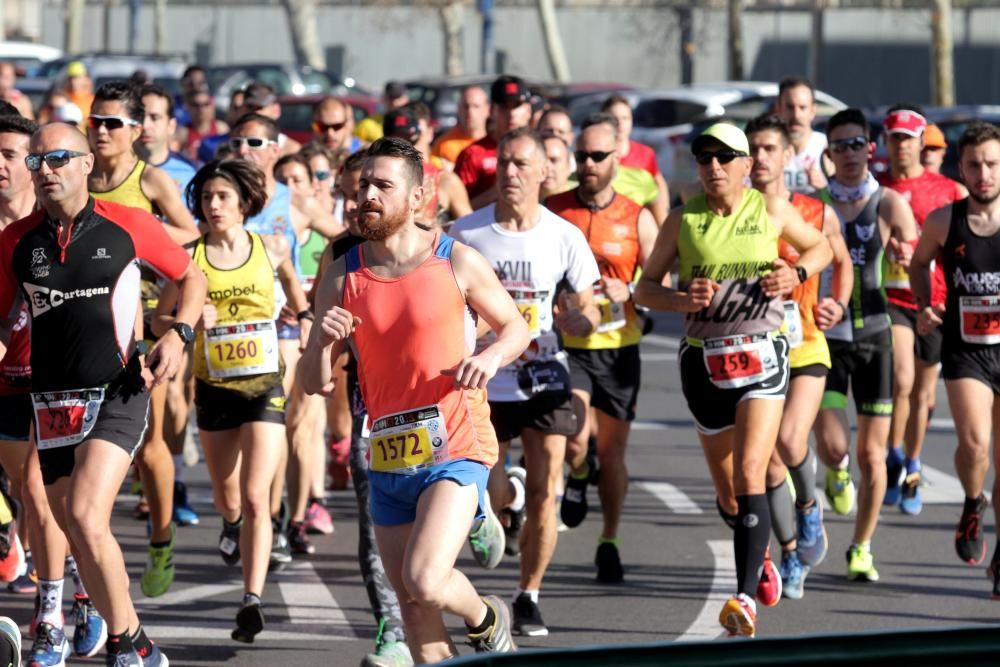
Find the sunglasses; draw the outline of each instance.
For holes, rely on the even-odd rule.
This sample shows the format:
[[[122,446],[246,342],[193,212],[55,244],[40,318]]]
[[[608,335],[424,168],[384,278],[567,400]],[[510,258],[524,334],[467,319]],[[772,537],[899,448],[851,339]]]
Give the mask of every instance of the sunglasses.
[[[272,144],[276,144],[277,142],[262,138],[252,137],[231,137],[228,142],[229,147],[234,151],[239,151],[245,143],[252,150],[261,150]]]
[[[41,154],[28,154],[25,158],[25,163],[29,171],[35,172],[40,170],[43,161],[49,168],[54,170],[63,167],[73,158],[87,155],[89,154],[65,149],[60,149]]]
[[[347,121],[336,123],[330,123],[330,124],[314,121],[312,125],[315,134],[323,134],[332,130],[332,131],[339,132],[347,125]]]
[[[738,158],[748,157],[744,152],[728,149],[713,151],[705,151],[698,154],[695,158],[697,163],[704,166],[710,165],[714,158],[721,166],[729,163]]]
[[[828,142],[831,153],[841,154],[850,151],[856,152],[866,150],[869,145],[869,139],[864,136],[858,136],[850,138],[836,140]]]
[[[589,157],[595,164],[602,162],[615,152],[613,151],[593,151],[589,152],[579,150],[574,152],[575,161],[579,164],[584,164]]]
[[[90,115],[88,119],[88,124],[91,129],[99,129],[102,125],[110,131],[120,129],[126,126],[139,126],[141,124],[133,119],[119,116]]]
[[[314,171],[314,176],[317,180],[322,182],[327,180],[331,177],[332,173],[331,171]]]
[[[206,101],[197,102],[195,101],[189,102],[190,106],[197,108],[205,108],[213,106],[213,102],[210,100]]]

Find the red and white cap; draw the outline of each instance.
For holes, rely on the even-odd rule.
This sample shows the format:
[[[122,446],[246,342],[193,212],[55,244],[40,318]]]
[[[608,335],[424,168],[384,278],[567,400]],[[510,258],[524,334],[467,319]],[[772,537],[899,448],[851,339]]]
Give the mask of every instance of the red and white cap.
[[[895,133],[900,133],[915,137],[921,136],[927,127],[927,121],[922,115],[914,111],[902,109],[894,111],[890,113],[885,117],[884,124],[885,131],[890,134]]]

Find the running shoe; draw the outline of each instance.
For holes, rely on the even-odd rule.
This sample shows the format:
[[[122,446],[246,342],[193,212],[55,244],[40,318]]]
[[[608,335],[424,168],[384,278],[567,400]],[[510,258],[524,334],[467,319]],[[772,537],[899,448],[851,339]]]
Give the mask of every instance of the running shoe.
[[[44,621],[38,625],[27,663],[29,667],[64,667],[66,658],[70,655],[70,646],[61,627],[57,627]]]
[[[308,533],[329,535],[335,532],[334,524],[331,515],[322,503],[318,499],[312,498],[306,510],[304,523]]]
[[[888,506],[894,506],[899,504],[901,496],[901,485],[904,475],[904,456],[901,447],[889,447],[886,460],[887,474],[887,485],[885,495],[883,501],[883,505]]]
[[[180,526],[199,525],[200,518],[196,511],[190,506],[187,495],[187,490],[186,486],[183,482],[177,481],[174,486],[174,494],[173,521]]]
[[[503,653],[516,651],[517,647],[512,637],[510,613],[507,606],[496,596],[491,595],[481,598],[492,609],[495,615],[495,621],[487,630],[478,634],[469,633],[467,636],[476,653],[491,652]]]
[[[848,515],[854,507],[856,493],[849,469],[840,470],[827,468],[826,475],[825,493],[835,512],[841,515]]]
[[[149,517],[150,510],[148,502],[144,496],[140,495],[139,499],[133,511],[133,518],[137,520],[144,521],[148,519]]]
[[[236,523],[230,524],[223,519],[223,525],[218,544],[218,550],[222,558],[226,564],[232,566],[240,562],[240,533],[242,525],[242,517]]]
[[[136,651],[141,659],[143,667],[169,667],[169,661],[156,644],[151,644],[151,646],[146,654],[139,650]]]
[[[617,547],[614,543],[608,542],[603,542],[598,545],[595,556],[595,564],[597,568],[597,580],[601,583],[614,584],[623,582],[624,576],[624,572]]]
[[[268,570],[271,572],[278,572],[283,570],[292,560],[290,545],[285,533],[282,527],[281,521],[275,518],[272,522],[272,545],[270,555]]]
[[[560,516],[564,525],[570,528],[575,528],[583,522],[588,512],[587,493],[588,480],[590,473],[589,470],[586,476],[579,478],[571,474],[567,478],[560,510]]]
[[[986,550],[986,543],[982,531],[982,513],[988,508],[988,502],[984,494],[980,494],[976,501],[975,509],[968,511],[963,508],[963,512],[955,534],[955,548],[960,559],[971,565],[977,565],[985,558]]]
[[[1000,560],[993,559],[991,562],[986,571],[987,577],[993,582],[992,599],[996,600],[1000,600]]]
[[[514,601],[512,605],[513,629],[513,634],[521,636],[530,636],[534,637],[547,636],[549,632],[543,621],[538,604],[532,600],[528,593],[521,593]]]
[[[97,654],[104,646],[107,639],[107,625],[92,602],[88,597],[74,595],[74,601],[70,616],[74,623],[73,648],[75,654],[80,657],[91,657]]]
[[[799,562],[811,568],[817,566],[824,560],[828,547],[828,537],[823,521],[823,509],[821,503],[815,501],[812,506],[807,508],[796,507],[796,539],[797,545],[796,550]]]
[[[21,664],[21,636],[18,625],[14,621],[8,617],[0,616],[0,665],[10,666]]]
[[[497,517],[491,509],[488,492],[486,492],[485,517],[474,521],[468,536],[468,543],[473,556],[478,564],[485,569],[495,569],[501,561],[505,551],[506,542],[504,530]]]
[[[148,560],[141,577],[141,591],[148,597],[157,597],[167,592],[175,577],[175,568],[173,560],[176,534],[176,526],[172,523],[170,527],[171,532],[169,543],[162,547],[155,547],[151,545],[148,549]]]
[[[783,553],[779,571],[782,587],[782,595],[788,599],[799,600],[804,596],[804,582],[810,570],[809,566],[802,564],[796,552],[792,551]]]
[[[520,554],[519,536],[525,520],[525,504],[518,512],[505,507],[501,512],[500,520],[504,528],[505,536],[505,553],[510,556],[516,556]],[[522,489],[522,497],[526,497],[526,470],[519,466],[511,466],[506,472],[508,479],[513,484],[520,485]]]
[[[38,590],[38,576],[33,564],[32,556],[30,551],[25,551],[24,561],[19,571],[17,578],[8,584],[7,591],[16,594],[36,594]]]
[[[920,493],[921,473],[918,471],[906,476],[902,485],[900,504],[901,511],[905,514],[913,516],[919,515],[922,509],[922,501]]]
[[[262,631],[265,623],[265,619],[262,609],[262,603],[257,595],[246,594],[236,617],[236,628],[230,633],[233,640],[245,643],[253,643],[256,635]]]
[[[848,567],[848,571],[847,576],[850,581],[859,581],[876,582],[880,579],[878,572],[874,566],[874,559],[869,548],[853,545],[846,552]]]
[[[769,554],[766,552],[755,596],[757,601],[767,607],[771,607],[777,605],[780,600],[782,593],[782,579]]]
[[[19,573],[25,565],[25,553],[18,535],[16,521],[11,521],[0,527],[0,581],[10,583],[17,579]]]
[[[287,531],[287,539],[290,550],[292,554],[304,555],[315,553],[315,547],[311,542],[308,536],[304,523],[296,522],[290,522]]]
[[[412,656],[406,643],[401,641],[387,641],[379,644],[374,653],[367,654],[361,663],[361,667],[412,667],[414,663]]]
[[[351,436],[347,436],[339,441],[328,441],[328,473],[331,478],[331,490],[345,490],[350,483],[351,475],[349,461],[350,463]]]
[[[754,600],[745,594],[741,593],[728,599],[724,604],[719,616],[719,623],[728,632],[729,636],[739,636],[751,638],[755,636],[756,628],[756,608]]]
[[[105,661],[106,667],[144,667],[144,661],[134,649],[126,653],[113,654],[107,653]]]

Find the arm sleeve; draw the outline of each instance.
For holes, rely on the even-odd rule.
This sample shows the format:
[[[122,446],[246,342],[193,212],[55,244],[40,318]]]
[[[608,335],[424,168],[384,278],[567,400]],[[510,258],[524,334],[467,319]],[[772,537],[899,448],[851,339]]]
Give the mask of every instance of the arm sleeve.
[[[191,260],[187,251],[171,239],[157,219],[144,211],[137,209],[131,209],[128,216],[118,222],[129,233],[135,247],[136,258],[146,263],[166,279],[173,281],[178,279],[186,270]]]

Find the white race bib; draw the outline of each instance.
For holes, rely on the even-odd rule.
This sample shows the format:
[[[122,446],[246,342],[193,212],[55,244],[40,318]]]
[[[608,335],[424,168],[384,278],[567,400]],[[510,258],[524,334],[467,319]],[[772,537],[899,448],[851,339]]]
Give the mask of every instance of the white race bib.
[[[800,310],[797,302],[790,300],[783,302],[784,314],[784,319],[786,326],[785,332],[791,348],[797,348],[803,343],[804,337]]]
[[[620,329],[626,326],[626,322],[625,303],[613,303],[604,293],[603,287],[599,283],[594,286],[594,301],[600,310],[601,315],[601,319],[596,329],[596,333],[603,333]]]
[[[408,474],[449,461],[447,430],[439,406],[433,405],[385,416],[372,421],[369,439],[369,466],[372,471]]]
[[[277,373],[279,368],[279,354],[276,329],[273,321],[260,321],[218,326],[206,331],[204,337],[204,351],[210,376],[214,378],[228,378],[271,373]]]
[[[762,382],[780,370],[778,357],[772,339],[766,334],[752,334],[705,339],[703,351],[704,362],[712,383],[717,387],[723,389],[735,389]]]
[[[32,393],[33,410],[35,419],[37,449],[42,450],[66,446],[75,445],[85,440],[94,426],[104,399],[104,388],[97,388],[45,393]]]

